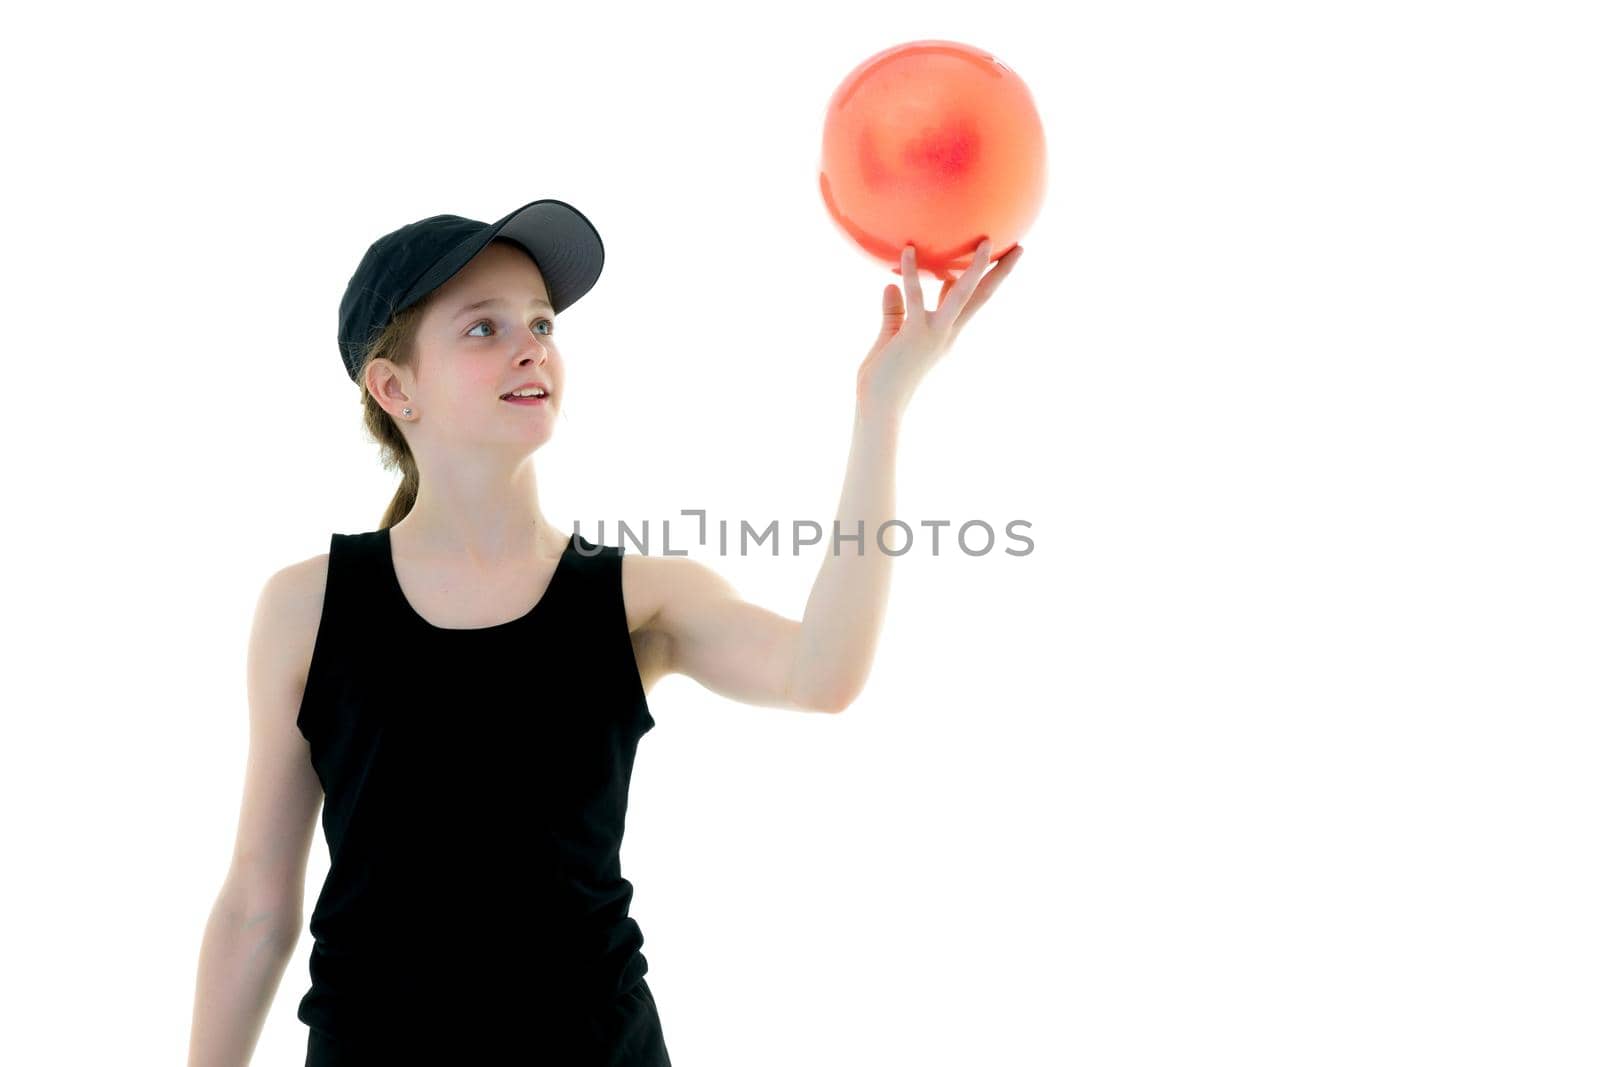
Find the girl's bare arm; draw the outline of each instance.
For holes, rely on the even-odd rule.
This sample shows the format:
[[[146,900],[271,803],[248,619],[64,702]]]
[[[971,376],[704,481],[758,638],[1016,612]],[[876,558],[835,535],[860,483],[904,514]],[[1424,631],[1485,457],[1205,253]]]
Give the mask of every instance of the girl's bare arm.
[[[326,583],[325,554],[278,571],[265,584],[257,603],[248,650],[249,750],[235,848],[224,881],[208,918],[199,959],[188,1062],[189,1067],[246,1067],[299,936],[308,854],[323,796],[305,741],[296,724]]]

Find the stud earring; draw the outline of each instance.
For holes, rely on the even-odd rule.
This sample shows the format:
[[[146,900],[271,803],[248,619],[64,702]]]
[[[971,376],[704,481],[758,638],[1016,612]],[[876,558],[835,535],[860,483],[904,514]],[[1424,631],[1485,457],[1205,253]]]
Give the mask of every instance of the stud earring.
[[[407,407],[403,409],[403,414],[406,416],[410,416],[412,412],[412,408]]]

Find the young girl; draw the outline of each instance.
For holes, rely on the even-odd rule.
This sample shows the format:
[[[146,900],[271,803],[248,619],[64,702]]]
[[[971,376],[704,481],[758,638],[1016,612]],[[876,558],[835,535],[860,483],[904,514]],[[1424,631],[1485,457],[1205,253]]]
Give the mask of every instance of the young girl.
[[[274,573],[261,591],[249,645],[250,751],[236,850],[202,945],[189,1064],[246,1064],[300,930],[304,872],[319,805],[332,863],[311,917],[310,985],[296,1012],[310,1029],[306,1065],[486,1062],[663,1066],[670,1063],[618,860],[636,744],[654,724],[645,695],[660,676],[676,671],[731,699],[768,707],[837,713],[852,702],[867,678],[885,605],[891,556],[877,550],[876,530],[891,514],[897,425],[916,386],[1020,257],[1016,246],[990,272],[988,241],[978,244],[971,269],[945,283],[937,311],[925,311],[912,248],[902,252],[903,285],[883,290],[883,328],[857,373],[856,419],[835,533],[865,536],[828,552],[799,622],[746,602],[712,569],[688,558],[635,555],[560,533],[540,509],[533,453],[551,437],[566,388],[555,317],[595,285],[605,256],[598,232],[573,206],[549,198],[525,205],[492,225],[445,214],[406,225],[373,243],[351,279],[340,308],[340,356],[361,392],[366,424],[403,480],[377,531],[332,535],[329,551]]]

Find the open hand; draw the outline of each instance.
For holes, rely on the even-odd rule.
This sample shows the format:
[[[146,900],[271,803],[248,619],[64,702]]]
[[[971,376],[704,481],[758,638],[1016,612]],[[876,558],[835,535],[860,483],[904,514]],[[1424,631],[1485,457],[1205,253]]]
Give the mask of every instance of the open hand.
[[[1013,247],[992,270],[983,273],[989,265],[990,241],[986,236],[978,245],[971,265],[959,277],[946,280],[941,290],[938,307],[931,313],[925,310],[914,247],[908,244],[902,252],[901,269],[905,298],[898,285],[887,285],[883,292],[883,328],[858,371],[857,406],[895,416],[901,414],[928,369],[947,351],[971,316],[986,302],[1023,253],[1020,244]]]

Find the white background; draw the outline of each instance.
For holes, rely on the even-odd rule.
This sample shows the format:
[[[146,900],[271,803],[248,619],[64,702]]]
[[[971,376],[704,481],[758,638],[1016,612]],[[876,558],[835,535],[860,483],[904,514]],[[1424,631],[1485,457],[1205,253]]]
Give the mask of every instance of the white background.
[[[845,73],[885,46],[934,37],[985,47],[1028,82],[1047,129],[1050,187],[1018,268],[916,395],[902,434],[895,513],[907,520],[1028,520],[1031,555],[912,552],[899,561],[870,687],[840,718],[739,706],[675,676],[653,691],[622,858],[676,1065],[1594,1064],[1600,1056],[1596,842],[1597,436],[1597,39],[1579,4],[1335,3],[650,5],[88,6],[14,17],[5,35],[5,522],[4,817],[7,866],[0,1062],[177,1064],[185,1058],[200,937],[232,848],[246,754],[245,650],[255,598],[270,573],[378,523],[396,477],[380,468],[334,345],[338,297],[368,242],[405,222],[444,211],[489,220],[540,196],[568,200],[596,222],[608,249],[603,278],[559,323],[570,401],[536,464],[545,514],[596,539],[694,507],[730,521],[832,521],[849,441],[855,369],[878,332],[882,269],[832,226],[815,187],[823,107]],[[823,554],[726,556],[694,549],[750,599],[798,619]],[[274,999],[254,1064],[303,1062],[307,933]],[[319,828],[307,883],[307,915],[328,864]]]

